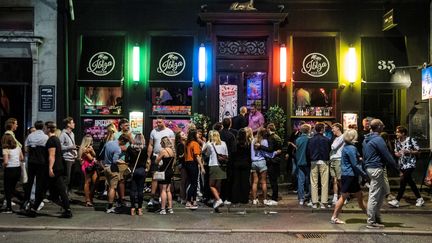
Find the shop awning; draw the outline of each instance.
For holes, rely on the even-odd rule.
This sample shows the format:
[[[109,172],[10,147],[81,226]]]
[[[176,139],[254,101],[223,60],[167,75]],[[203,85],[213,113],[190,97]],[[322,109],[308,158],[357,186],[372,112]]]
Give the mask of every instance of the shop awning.
[[[121,86],[124,79],[124,66],[125,40],[124,36],[81,36],[81,45],[79,57],[78,85],[83,86]]]
[[[294,84],[301,86],[328,87],[338,87],[338,68],[336,56],[336,42],[335,37],[293,37],[293,54],[294,58],[293,69],[294,73],[293,74]]]
[[[151,39],[150,73],[149,81],[184,81],[191,82],[193,75],[193,64],[194,42],[194,37],[190,36],[153,36]]]
[[[362,61],[362,78],[365,82],[362,84],[368,88],[407,88],[411,83],[410,76],[408,70],[399,69],[395,68],[408,65],[406,50],[405,37],[361,37]]]

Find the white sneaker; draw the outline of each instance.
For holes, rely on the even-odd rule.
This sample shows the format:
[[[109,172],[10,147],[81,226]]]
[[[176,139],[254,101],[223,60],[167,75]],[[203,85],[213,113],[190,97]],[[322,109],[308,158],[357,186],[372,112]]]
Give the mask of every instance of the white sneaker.
[[[107,208],[106,213],[110,214],[111,213],[116,213],[116,208],[114,207],[112,207],[108,209]]]
[[[332,204],[335,205],[336,204],[338,200],[337,196],[335,197],[333,197]]]
[[[166,215],[166,211],[167,210],[163,209],[159,212],[159,214],[164,215]]]
[[[327,207],[322,203],[320,203],[320,207],[321,209],[325,209]]]
[[[3,206],[6,207],[7,203],[7,202],[5,199],[3,202]],[[11,206],[15,206],[16,205],[12,200],[11,202]]]
[[[303,207],[304,203],[304,200],[302,199],[300,200],[299,201],[299,205],[302,205]]]
[[[259,200],[258,199],[254,199],[253,201],[253,205],[258,205],[259,204]]]
[[[38,208],[37,207],[37,211],[40,211],[44,206],[45,205],[44,202],[41,202]]]
[[[222,199],[218,199],[220,200],[217,200],[214,204],[213,208],[215,209],[221,206],[223,203]]]
[[[416,206],[419,207],[423,206],[425,202],[423,198],[421,197],[422,198],[418,198],[416,201]]]
[[[273,200],[264,200],[264,204],[268,206],[277,206],[278,204],[278,202]]]
[[[317,204],[312,204],[312,208],[315,209],[317,209],[317,207],[318,209]]]
[[[388,202],[388,204],[392,206],[393,207],[394,207],[398,208],[399,206],[399,201],[395,199]]]
[[[309,207],[313,207],[314,204],[310,201],[307,203],[308,208]]]
[[[230,201],[226,200],[222,203],[225,205],[231,205],[232,203]]]

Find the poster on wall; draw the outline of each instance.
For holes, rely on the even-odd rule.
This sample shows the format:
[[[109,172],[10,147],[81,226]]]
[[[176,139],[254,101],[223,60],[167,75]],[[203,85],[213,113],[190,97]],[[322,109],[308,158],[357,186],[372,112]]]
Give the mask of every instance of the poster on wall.
[[[169,128],[175,133],[182,131],[185,133],[187,133],[189,124],[191,123],[189,119],[164,119],[165,125],[165,126]],[[155,118],[152,122],[152,127],[155,128],[157,127],[156,120]]]
[[[357,120],[358,118],[357,113],[344,112],[342,113],[343,123],[343,129],[346,130],[348,129],[349,125],[353,125],[351,124],[357,125]]]
[[[101,143],[106,135],[107,131],[106,130],[107,125],[111,124],[111,123],[118,127],[118,124],[120,119],[114,119],[88,118],[84,118],[83,121],[83,126],[84,134],[88,134],[92,136],[93,137],[93,141],[95,148],[98,148],[100,143]]]
[[[231,118],[235,116],[237,116],[237,112],[238,96],[237,98],[238,93],[238,89],[237,85],[219,85],[219,121],[221,121],[225,118],[227,117]]]
[[[122,112],[122,100],[123,92],[122,87],[83,87],[83,93],[81,102],[83,106],[83,113],[90,115],[120,115]]]
[[[133,135],[135,135],[139,133],[143,134],[143,112],[130,112],[129,115],[130,126],[130,130]]]
[[[264,99],[266,92],[265,88],[263,84],[266,82],[267,74],[264,72],[252,72],[248,73],[245,73],[244,75],[246,82],[246,93],[247,99],[246,104],[249,109],[251,105],[255,105],[259,110],[265,109],[266,104],[265,103],[266,99]]]
[[[422,69],[422,100],[431,99],[432,97],[432,67],[430,67]]]

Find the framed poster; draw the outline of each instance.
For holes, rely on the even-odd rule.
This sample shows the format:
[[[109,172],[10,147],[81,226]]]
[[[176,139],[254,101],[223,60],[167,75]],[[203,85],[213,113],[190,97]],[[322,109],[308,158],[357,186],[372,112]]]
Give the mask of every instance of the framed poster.
[[[118,127],[118,124],[120,119],[114,118],[114,119],[92,118],[84,118],[83,121],[83,126],[84,134],[88,134],[92,136],[93,138],[94,148],[98,148],[101,142],[105,137],[107,132],[106,129],[107,125],[111,124],[111,123]]]
[[[432,67],[430,67],[422,69],[422,100],[431,99],[432,97]]]
[[[342,112],[343,128],[345,130],[347,130],[349,126],[350,125],[352,124],[357,125],[358,121],[358,114],[354,112]]]
[[[39,111],[44,112],[51,112],[55,110],[55,86],[51,85],[43,85],[39,86]]]
[[[235,116],[237,116],[237,111],[238,99],[237,94],[238,96],[238,89],[237,85],[220,85],[219,88],[219,121],[221,121],[225,118],[227,117],[231,118]]]
[[[130,126],[131,132],[134,136],[135,135],[139,133],[143,134],[143,112],[130,112],[129,115]]]

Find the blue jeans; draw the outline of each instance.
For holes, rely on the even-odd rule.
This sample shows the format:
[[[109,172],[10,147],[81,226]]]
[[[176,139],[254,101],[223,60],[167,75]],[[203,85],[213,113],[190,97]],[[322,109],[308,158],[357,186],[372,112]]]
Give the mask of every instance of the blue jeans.
[[[308,199],[306,198],[310,196],[310,178],[309,180],[310,172],[310,168],[306,166],[298,166],[297,169],[298,189],[297,187],[298,197],[299,200],[303,200]]]

